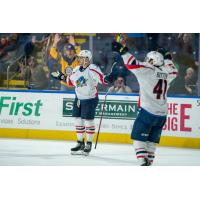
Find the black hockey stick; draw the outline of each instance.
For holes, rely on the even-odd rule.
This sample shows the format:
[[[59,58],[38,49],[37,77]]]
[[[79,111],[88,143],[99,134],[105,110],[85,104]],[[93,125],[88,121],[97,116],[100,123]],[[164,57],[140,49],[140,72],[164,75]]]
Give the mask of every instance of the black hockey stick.
[[[103,104],[102,113],[100,119],[100,121],[97,134],[95,146],[94,148],[96,149],[98,141],[100,130],[103,117],[103,116],[105,109],[106,99],[109,92],[109,89],[105,95],[105,98]],[[114,62],[111,67],[111,74],[112,72],[114,67],[117,63],[118,62]]]
[[[105,109],[106,99],[109,92],[108,90],[106,94],[105,93],[105,98],[103,104],[102,113],[101,114],[100,121],[97,134],[96,141],[94,149],[96,149],[98,141],[100,130],[103,117],[103,116]]]

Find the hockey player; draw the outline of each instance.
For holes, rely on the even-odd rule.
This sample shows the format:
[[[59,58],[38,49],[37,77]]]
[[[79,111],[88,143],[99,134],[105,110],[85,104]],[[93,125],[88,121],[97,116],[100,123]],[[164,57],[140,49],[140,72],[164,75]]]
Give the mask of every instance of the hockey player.
[[[131,72],[135,74],[139,83],[140,89],[140,93],[139,104],[140,110],[138,115],[133,126],[131,135],[131,139],[134,139],[134,145],[137,158],[141,166],[147,166],[152,165],[155,155],[156,146],[160,141],[162,129],[166,121],[167,110],[167,92],[171,82],[177,75],[177,71],[171,59],[164,59],[163,55],[157,51],[152,51],[147,54],[144,62],[138,61],[132,54],[128,52],[128,48],[117,40],[112,43],[112,50],[117,52],[121,54],[125,65]]]
[[[103,85],[107,85],[109,81],[109,76],[104,76],[100,69],[95,65],[91,63],[92,55],[90,51],[86,50],[82,50],[78,56],[79,61],[79,65],[74,69],[72,74],[67,76],[59,71],[51,73],[53,77],[60,80],[64,80],[70,86],[74,86],[76,95],[73,106],[73,117],[75,117],[76,125],[77,141],[77,145],[71,149],[71,154],[81,154],[88,155],[90,152],[92,147],[92,143],[95,131],[95,125],[94,120],[95,114],[95,110],[98,104],[98,92],[97,87],[98,83]],[[87,140],[85,145],[84,139],[84,135],[85,131]]]

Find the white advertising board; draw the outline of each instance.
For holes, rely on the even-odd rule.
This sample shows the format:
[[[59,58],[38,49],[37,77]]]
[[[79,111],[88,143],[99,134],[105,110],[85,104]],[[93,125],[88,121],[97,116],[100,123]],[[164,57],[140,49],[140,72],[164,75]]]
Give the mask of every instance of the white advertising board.
[[[69,94],[52,92],[38,92],[6,91],[0,91],[0,128],[12,128],[50,130],[66,130],[73,131],[76,122],[75,119],[71,117],[73,104],[74,95],[73,93]],[[168,100],[168,110],[169,112],[166,124],[163,131],[163,135],[168,136],[200,138],[200,98],[185,98],[170,97]],[[102,123],[101,132],[109,133],[130,134],[135,119],[137,115],[137,106],[138,96],[130,95],[108,95],[105,109],[104,118]],[[96,111],[96,117],[95,121],[97,127],[98,125],[102,110],[103,105],[104,95],[99,95],[100,101]]]

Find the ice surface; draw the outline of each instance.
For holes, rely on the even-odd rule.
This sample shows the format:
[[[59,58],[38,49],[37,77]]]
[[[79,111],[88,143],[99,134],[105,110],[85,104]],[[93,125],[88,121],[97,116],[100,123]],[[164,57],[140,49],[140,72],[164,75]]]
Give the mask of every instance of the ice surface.
[[[43,140],[17,139],[0,139],[0,166],[134,166],[138,165],[135,155],[133,145],[125,144],[117,144],[99,143],[96,150],[93,148],[91,153],[89,156],[75,155],[70,155],[70,148],[75,146],[76,142],[74,141],[65,141]],[[200,149],[173,148],[167,147],[158,147],[157,149],[155,162],[154,165],[159,166],[200,166]]]

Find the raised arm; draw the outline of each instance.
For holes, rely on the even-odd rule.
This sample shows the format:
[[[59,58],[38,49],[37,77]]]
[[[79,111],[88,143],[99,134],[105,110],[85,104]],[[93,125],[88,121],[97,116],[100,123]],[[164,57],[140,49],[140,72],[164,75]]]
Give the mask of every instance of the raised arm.
[[[57,51],[57,47],[58,43],[61,39],[60,35],[59,34],[55,34],[55,35],[52,47],[50,49],[50,54],[53,59],[57,59],[58,54]]]
[[[101,72],[100,68],[95,65],[92,65],[89,70],[91,71],[89,71],[91,78],[92,76],[92,79],[98,83],[103,84],[101,85],[107,86],[109,81],[107,80],[105,75]]]
[[[130,53],[128,48],[124,45],[123,45],[119,42],[113,41],[112,44],[112,51],[119,53],[122,57],[124,62],[125,67],[133,73],[135,74],[141,72],[142,72],[147,68],[153,69],[153,66],[148,63],[144,62],[142,62],[136,59],[134,55]]]

